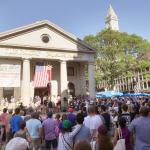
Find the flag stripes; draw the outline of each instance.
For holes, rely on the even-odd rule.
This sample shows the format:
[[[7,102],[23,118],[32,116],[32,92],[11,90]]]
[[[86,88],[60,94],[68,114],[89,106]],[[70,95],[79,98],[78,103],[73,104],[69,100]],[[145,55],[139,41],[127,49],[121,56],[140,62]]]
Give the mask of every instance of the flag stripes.
[[[33,84],[34,87],[47,87],[48,82],[51,80],[51,67],[47,64],[49,63],[37,63],[35,67],[35,72]]]

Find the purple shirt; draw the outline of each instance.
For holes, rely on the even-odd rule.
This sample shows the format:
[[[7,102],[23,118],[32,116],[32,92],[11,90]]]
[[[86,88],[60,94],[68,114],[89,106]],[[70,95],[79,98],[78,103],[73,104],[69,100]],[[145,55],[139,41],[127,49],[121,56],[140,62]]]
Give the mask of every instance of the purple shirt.
[[[121,129],[122,133],[122,137],[126,140],[125,141],[126,150],[131,150],[130,136],[130,133],[127,127],[125,127]]]
[[[68,120],[70,121],[72,126],[76,125],[76,115],[72,113],[69,113],[67,116]]]
[[[56,139],[55,129],[56,127],[56,121],[54,119],[50,118],[49,118],[45,120],[44,120],[43,124],[42,124],[44,129],[45,139],[46,140],[52,140]]]

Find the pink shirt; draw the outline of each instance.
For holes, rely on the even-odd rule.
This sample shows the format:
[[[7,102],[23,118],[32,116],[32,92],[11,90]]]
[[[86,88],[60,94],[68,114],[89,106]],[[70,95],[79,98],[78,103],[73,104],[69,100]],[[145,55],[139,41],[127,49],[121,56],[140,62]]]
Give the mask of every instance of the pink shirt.
[[[2,113],[0,116],[0,121],[1,121],[3,125],[7,126],[8,124],[8,115],[10,114],[6,113]]]

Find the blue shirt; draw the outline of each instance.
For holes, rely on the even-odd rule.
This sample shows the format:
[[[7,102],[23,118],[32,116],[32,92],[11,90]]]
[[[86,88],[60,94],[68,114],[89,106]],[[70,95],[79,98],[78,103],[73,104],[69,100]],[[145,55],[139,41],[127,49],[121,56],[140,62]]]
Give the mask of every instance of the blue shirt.
[[[135,132],[135,149],[138,150],[149,150],[150,148],[150,117],[141,117],[143,116],[139,117],[133,120],[130,125],[129,128],[129,130],[133,132],[134,134]]]
[[[91,136],[90,129],[84,125],[82,125],[81,129],[79,131],[75,136],[74,139],[74,143],[76,143],[78,141],[83,140],[87,140],[89,143],[91,139]],[[76,126],[75,125],[75,127],[76,127]]]
[[[11,127],[13,133],[15,133],[20,130],[20,122],[23,121],[23,120],[20,115],[16,115],[12,116],[12,118],[10,119],[10,123]]]

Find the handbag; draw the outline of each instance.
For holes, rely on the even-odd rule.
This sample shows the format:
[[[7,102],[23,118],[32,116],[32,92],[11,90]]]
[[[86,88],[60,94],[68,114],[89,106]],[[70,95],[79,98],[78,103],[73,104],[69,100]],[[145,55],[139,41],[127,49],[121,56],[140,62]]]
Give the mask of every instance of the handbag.
[[[96,145],[96,141],[94,140],[93,139],[90,143],[92,150],[95,150],[96,148],[95,149]]]
[[[56,137],[59,137],[60,130],[58,126],[56,125],[55,129],[54,129]]]
[[[122,132],[120,128],[117,129],[119,137],[119,138],[116,145],[115,144],[114,150],[126,150],[125,143],[125,139],[123,139],[122,134]]]

